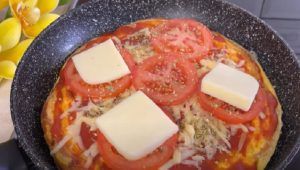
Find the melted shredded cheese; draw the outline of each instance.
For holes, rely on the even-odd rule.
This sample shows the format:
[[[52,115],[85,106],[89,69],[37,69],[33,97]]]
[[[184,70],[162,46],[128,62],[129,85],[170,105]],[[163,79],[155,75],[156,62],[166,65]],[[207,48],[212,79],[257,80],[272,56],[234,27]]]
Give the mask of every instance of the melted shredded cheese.
[[[72,124],[67,127],[67,128],[69,135],[71,135],[74,142],[78,144],[81,149],[85,149],[83,145],[82,140],[80,135],[81,125],[83,122],[89,125],[91,131],[96,129],[97,128],[95,124],[95,118],[89,117],[84,116],[84,112],[78,112],[75,120]]]
[[[200,61],[200,66],[196,67],[199,75],[201,75],[204,73],[209,71],[215,67],[218,63],[222,63],[227,65],[233,68],[235,68],[243,71],[243,68],[242,68],[245,64],[245,60],[240,60],[239,63],[235,63],[235,62],[228,58],[226,58],[226,49],[223,49],[216,53],[215,53],[208,57],[201,60]]]
[[[85,168],[89,168],[91,165],[93,161],[94,157],[96,157],[98,155],[99,151],[96,143],[93,143],[88,149],[83,152],[83,156],[84,154],[87,158],[86,162],[84,166]]]
[[[264,112],[260,112],[259,115],[260,119],[265,119],[266,117],[266,116]]]
[[[230,136],[230,130],[223,121],[216,119],[206,112],[202,110],[197,101],[197,97],[193,97],[184,103],[176,106],[172,106],[172,113],[176,120],[180,122],[179,142],[177,150],[174,153],[173,158],[161,167],[161,169],[167,169],[179,163],[194,166],[199,169],[201,162],[205,159],[212,159],[215,154],[219,151],[229,152],[229,150],[231,147],[229,140]]]
[[[76,111],[79,109],[79,105],[80,107],[82,100],[81,102],[81,97],[76,97],[76,99],[72,102],[71,107],[66,110],[60,115],[60,119],[62,119],[70,114],[71,112]],[[83,107],[82,109],[84,109]]]
[[[211,70],[212,69],[216,66],[217,62],[213,60],[209,59],[202,59],[200,62],[201,65],[205,68],[207,68],[207,70]]]
[[[191,157],[197,153],[197,151],[188,147],[181,147],[183,146],[176,148],[173,154],[173,155],[172,159],[171,159],[158,169],[161,170],[167,170],[171,168],[173,166],[180,163],[183,163],[184,160],[186,160]]]
[[[72,136],[68,135],[67,135],[65,136],[64,136],[62,140],[54,146],[50,153],[52,155],[59,151],[71,138],[72,140]]]
[[[230,131],[231,131],[231,135],[234,136],[237,132],[239,129],[243,131],[244,133],[248,133],[249,131],[247,127],[245,125],[241,124],[231,124],[233,125],[229,125]]]
[[[81,154],[85,156],[86,160],[84,167],[88,169],[91,165],[95,156],[97,156],[99,152],[98,151],[97,144],[93,143],[87,150],[82,143],[81,134],[80,136],[81,125],[83,122],[90,126],[91,131],[98,129],[95,123],[96,116],[103,114],[109,110],[115,105],[133,93],[135,89],[128,89],[117,97],[107,99],[100,102],[96,104],[90,100],[87,105],[81,107],[82,101],[80,97],[78,97],[74,100],[69,109],[68,109],[61,114],[60,117],[62,119],[68,116],[72,112],[76,112],[76,116],[74,120],[67,128],[67,133],[62,140],[57,143],[52,149],[51,154],[55,154],[57,152],[70,140],[78,145],[81,150],[85,151]]]
[[[68,141],[72,139],[73,142],[77,144],[80,148],[80,149],[85,150],[83,154],[86,158],[85,168],[87,168],[91,165],[92,161],[98,153],[97,143],[93,143],[86,151],[84,146],[83,145],[80,133],[81,127],[81,125],[83,122],[89,125],[91,131],[96,129],[97,128],[95,124],[95,118],[93,117],[89,117],[85,116],[85,113],[89,111],[94,107],[95,107],[94,104],[89,104],[93,102],[88,102],[90,103],[86,106],[94,106],[92,107],[81,107],[77,109],[76,118],[67,128],[67,135],[55,146],[51,152],[51,154],[53,154],[60,150]]]
[[[252,132],[253,132],[257,129],[256,128],[252,126],[248,126],[248,129]]]
[[[154,55],[154,53],[152,48],[150,45],[150,33],[149,28],[144,28],[146,29],[142,29],[128,36],[128,39],[130,40],[125,41],[124,48],[128,50],[133,56],[134,60],[138,63],[140,63],[145,59]],[[139,42],[139,43],[134,44],[129,41],[132,39],[137,40],[138,38]]]
[[[72,104],[70,108],[63,112],[60,116],[61,119],[65,118],[67,115],[68,117],[71,112],[78,112],[89,111],[93,110],[93,111],[97,110],[98,106],[96,105],[92,102],[91,101],[85,106],[80,107],[82,103],[81,100],[82,99],[75,100],[77,99],[75,99]]]
[[[242,151],[241,150],[243,147],[247,137],[247,133],[242,133],[238,144],[238,151]]]

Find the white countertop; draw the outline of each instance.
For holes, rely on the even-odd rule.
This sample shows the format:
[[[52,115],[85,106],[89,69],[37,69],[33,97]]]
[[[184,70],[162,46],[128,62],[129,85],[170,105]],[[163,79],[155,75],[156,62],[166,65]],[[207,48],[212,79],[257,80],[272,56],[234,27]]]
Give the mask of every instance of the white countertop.
[[[10,89],[12,81],[10,80],[2,80],[0,83],[0,143],[7,141],[10,137],[13,131],[13,126],[10,113]]]

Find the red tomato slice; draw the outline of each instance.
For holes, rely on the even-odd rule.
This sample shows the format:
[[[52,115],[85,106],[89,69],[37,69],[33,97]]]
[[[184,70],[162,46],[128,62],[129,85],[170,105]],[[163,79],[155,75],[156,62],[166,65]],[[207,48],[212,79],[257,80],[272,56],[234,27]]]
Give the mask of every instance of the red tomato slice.
[[[248,122],[252,120],[256,117],[257,117],[259,113],[263,110],[264,106],[265,96],[262,88],[259,88],[258,92],[255,99],[250,108],[249,111],[245,112],[220,100],[203,93],[203,92],[199,91],[198,94],[198,100],[202,108],[210,113],[217,118],[229,123],[235,124]]]
[[[61,73],[65,84],[72,92],[81,96],[85,98],[89,98],[98,99],[104,98],[113,97],[118,95],[127,89],[131,84],[131,76],[127,75],[121,78],[108,83],[99,84],[95,85],[91,85],[87,83],[84,82],[78,73],[74,65],[73,60],[69,59]],[[117,47],[125,61],[131,71],[135,68],[135,63],[130,53],[126,50],[116,43],[115,43]],[[92,40],[88,42],[84,50],[85,50],[110,38],[110,35],[108,34]]]
[[[190,19],[173,19],[167,21],[153,30],[152,39],[152,44],[155,50],[159,52],[178,52],[183,56],[193,61],[198,61],[208,54],[213,45],[212,41],[213,37],[210,31],[207,27],[200,23]]]
[[[68,89],[69,89],[74,93],[79,95],[85,98],[91,98],[95,99],[113,97],[118,95],[127,89],[131,84],[131,76],[127,75],[119,79],[113,81],[109,83],[105,83],[96,85],[91,85],[85,82],[82,79],[78,73],[71,59],[68,60],[63,70],[62,71],[62,77],[64,80],[64,82]]]
[[[92,131],[91,130],[90,126],[84,122],[82,122],[80,132],[80,136],[82,140],[82,142],[85,148],[88,149],[97,139],[97,132],[96,130]]]
[[[141,90],[157,103],[163,105],[175,105],[180,103],[184,101],[189,97],[196,91],[198,82],[197,72],[193,65],[188,61],[179,57],[176,54],[170,53],[167,54],[157,55],[147,59],[140,65],[137,68],[133,73],[133,81],[135,88]]]
[[[100,132],[98,134],[98,141],[97,139],[99,151],[106,165],[110,168],[116,170],[155,170],[157,169],[165,163],[172,157],[174,150],[176,146],[178,135],[176,134],[174,135],[165,142],[156,150],[150,154],[145,157],[142,158],[134,161],[130,161],[126,159],[118,153],[117,152],[113,146],[108,142],[104,135]]]
[[[118,48],[121,54],[124,59],[124,60],[126,63],[130,71],[133,71],[136,66],[136,63],[133,59],[131,54],[124,48],[122,48],[119,46]]]

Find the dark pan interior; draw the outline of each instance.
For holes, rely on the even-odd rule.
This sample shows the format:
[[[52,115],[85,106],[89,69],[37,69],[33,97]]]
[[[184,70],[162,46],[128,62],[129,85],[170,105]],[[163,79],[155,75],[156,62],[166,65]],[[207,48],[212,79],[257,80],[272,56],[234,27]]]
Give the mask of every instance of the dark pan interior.
[[[85,42],[92,38],[105,32],[112,31],[121,25],[135,21],[140,19],[162,17],[167,18],[194,18],[209,26],[212,30],[217,31],[234,40],[250,50],[257,52],[259,61],[263,67],[274,86],[284,109],[282,134],[274,156],[268,165],[268,169],[283,169],[293,157],[299,148],[300,114],[300,70],[299,65],[293,52],[271,28],[258,19],[238,8],[229,4],[215,0],[195,0],[191,1],[183,0],[124,0],[92,0],[80,7],[61,17],[36,39],[26,53],[19,65],[13,83],[11,99],[12,116],[14,123],[16,132],[21,146],[32,161],[39,168],[55,168],[47,146],[43,138],[43,134],[40,123],[40,115],[41,109],[46,98],[57,79],[58,73],[68,55]]]

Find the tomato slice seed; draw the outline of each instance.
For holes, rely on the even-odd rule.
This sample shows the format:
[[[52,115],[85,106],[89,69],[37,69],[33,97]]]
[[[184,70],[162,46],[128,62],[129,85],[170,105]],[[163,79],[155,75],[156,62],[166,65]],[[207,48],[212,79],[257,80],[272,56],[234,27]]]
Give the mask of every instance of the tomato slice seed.
[[[196,91],[198,82],[197,72],[193,65],[188,61],[180,57],[174,53],[164,53],[164,54],[153,56],[147,59],[140,65],[137,68],[133,73],[133,82],[136,89],[141,90],[157,103],[161,105],[173,105],[181,103],[192,95]]]

